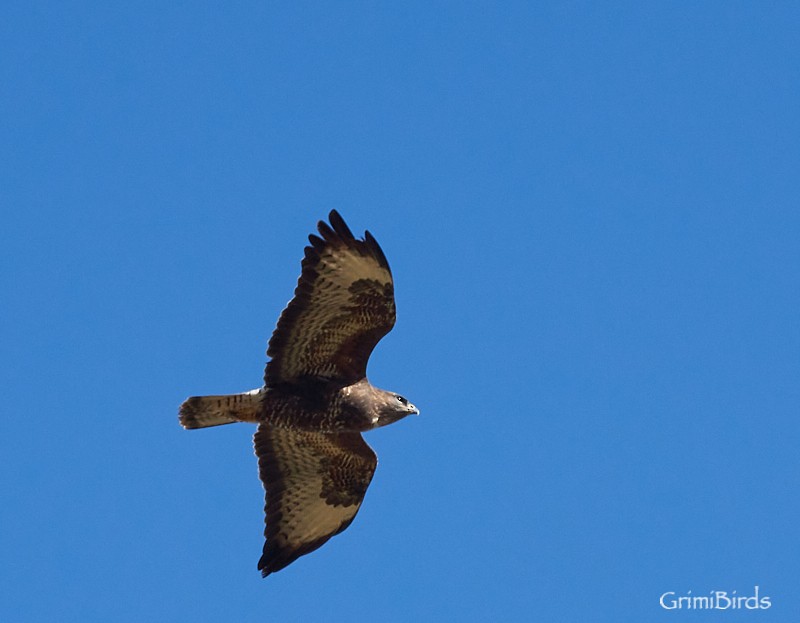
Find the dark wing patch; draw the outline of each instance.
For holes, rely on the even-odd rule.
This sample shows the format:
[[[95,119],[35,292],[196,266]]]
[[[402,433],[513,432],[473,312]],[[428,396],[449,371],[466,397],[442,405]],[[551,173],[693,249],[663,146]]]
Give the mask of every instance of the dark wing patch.
[[[363,240],[357,240],[336,210],[329,214],[330,224],[320,221],[317,226],[321,237],[309,235],[311,245],[306,247],[300,277],[292,299],[282,313],[269,343],[267,354],[271,359],[265,370],[265,385],[270,386],[296,382],[305,377],[321,377],[349,384],[365,377],[368,358],[378,341],[391,330],[395,322],[395,307],[392,275],[386,258],[375,239],[367,231]]]
[[[299,557],[313,551],[349,526],[359,509],[377,465],[377,457],[358,433],[327,434],[295,431],[261,424],[254,436],[255,452],[258,458],[260,477],[266,492],[266,541],[258,567],[264,577],[287,566]]]

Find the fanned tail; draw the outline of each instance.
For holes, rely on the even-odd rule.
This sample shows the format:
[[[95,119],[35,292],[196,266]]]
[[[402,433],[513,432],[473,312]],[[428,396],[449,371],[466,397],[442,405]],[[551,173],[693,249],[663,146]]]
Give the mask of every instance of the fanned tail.
[[[210,427],[242,421],[257,422],[264,390],[259,389],[244,393],[230,395],[196,396],[186,399],[180,407],[179,416],[180,424],[186,429],[193,429]]]

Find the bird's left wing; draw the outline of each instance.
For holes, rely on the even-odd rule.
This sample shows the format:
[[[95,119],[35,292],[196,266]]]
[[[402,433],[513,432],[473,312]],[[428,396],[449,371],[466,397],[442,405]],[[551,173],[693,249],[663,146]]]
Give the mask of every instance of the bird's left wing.
[[[266,542],[258,567],[264,577],[287,566],[299,557],[317,549],[330,538],[346,529],[357,514],[377,465],[377,456],[358,433],[327,434],[296,431],[272,427],[262,423],[254,436],[255,452],[258,458],[260,476],[266,492]]]

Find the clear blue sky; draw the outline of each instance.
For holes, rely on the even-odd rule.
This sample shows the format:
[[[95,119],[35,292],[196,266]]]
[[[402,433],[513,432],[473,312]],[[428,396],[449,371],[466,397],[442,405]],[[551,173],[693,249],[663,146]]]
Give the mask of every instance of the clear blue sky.
[[[799,560],[800,390],[800,9],[790,3],[311,3],[14,3],[0,8],[0,346],[2,350],[0,618],[5,621],[553,621],[800,620]],[[372,355],[370,379],[409,397],[423,413],[367,435],[381,463],[354,525],[318,551],[263,581],[255,568],[262,545],[262,498],[248,424],[186,432],[177,425],[177,407],[188,395],[249,390],[261,382],[267,341],[296,281],[306,235],[334,207],[357,233],[369,229],[382,244],[395,273],[399,323]],[[658,603],[663,592],[751,594],[757,584],[773,607],[760,612],[667,612]]]

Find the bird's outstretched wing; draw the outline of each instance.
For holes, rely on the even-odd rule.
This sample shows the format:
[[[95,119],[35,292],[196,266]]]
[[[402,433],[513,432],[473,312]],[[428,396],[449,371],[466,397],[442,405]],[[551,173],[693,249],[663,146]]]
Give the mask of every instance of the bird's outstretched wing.
[[[363,240],[356,239],[336,210],[329,213],[330,226],[321,220],[318,224],[319,236],[309,235],[310,245],[306,247],[300,277],[292,299],[282,313],[269,343],[267,354],[271,359],[265,370],[265,385],[272,386],[301,382],[307,378],[320,378],[349,384],[365,377],[368,358],[378,341],[391,330],[395,322],[395,305],[392,275],[384,253],[370,233],[366,232]]]
[[[255,452],[258,458],[260,477],[266,492],[266,541],[258,567],[264,577],[287,566],[299,557],[317,549],[330,538],[346,529],[357,514],[377,465],[377,456],[358,433],[326,434],[294,431],[261,424],[254,436]]]

